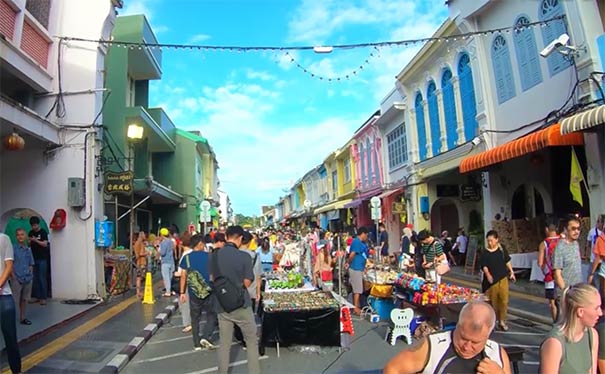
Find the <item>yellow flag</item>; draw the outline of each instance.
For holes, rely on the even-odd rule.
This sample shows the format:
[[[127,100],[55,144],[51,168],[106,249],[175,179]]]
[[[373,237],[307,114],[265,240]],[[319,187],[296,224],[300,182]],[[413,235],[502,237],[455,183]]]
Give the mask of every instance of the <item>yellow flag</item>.
[[[574,148],[572,146],[571,158],[571,162],[570,183],[569,188],[572,195],[573,200],[577,202],[582,206],[583,206],[582,192],[580,183],[584,181],[583,173],[582,173],[580,165],[575,152]]]

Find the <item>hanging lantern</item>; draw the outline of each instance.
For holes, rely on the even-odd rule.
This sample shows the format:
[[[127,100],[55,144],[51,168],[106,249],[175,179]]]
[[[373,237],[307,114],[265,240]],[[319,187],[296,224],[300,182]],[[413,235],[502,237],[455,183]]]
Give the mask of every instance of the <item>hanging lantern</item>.
[[[23,149],[25,144],[25,142],[23,138],[15,132],[12,133],[4,138],[4,146],[6,150],[11,151],[18,151]]]

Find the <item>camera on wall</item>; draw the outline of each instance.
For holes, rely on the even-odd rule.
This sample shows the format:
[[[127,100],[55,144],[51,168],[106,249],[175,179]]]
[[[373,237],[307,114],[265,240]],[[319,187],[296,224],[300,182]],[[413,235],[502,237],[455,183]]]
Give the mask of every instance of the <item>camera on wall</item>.
[[[568,34],[564,33],[547,45],[539,54],[544,58],[549,56],[556,51],[564,56],[568,56],[577,52],[578,48],[575,46],[569,44],[570,38]]]

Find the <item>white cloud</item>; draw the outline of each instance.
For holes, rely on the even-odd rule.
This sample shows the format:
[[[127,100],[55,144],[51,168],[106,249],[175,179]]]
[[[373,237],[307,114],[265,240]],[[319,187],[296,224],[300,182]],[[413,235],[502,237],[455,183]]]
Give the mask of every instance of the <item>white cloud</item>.
[[[177,105],[164,106],[172,119],[176,110],[181,118],[179,125],[184,128],[200,130],[204,136],[208,138],[217,155],[220,166],[219,175],[223,189],[229,193],[236,211],[248,214],[256,214],[260,203],[273,204],[282,193],[282,189],[291,187],[290,181],[298,179],[310,169],[323,161],[326,156],[335,149],[343,145],[359,123],[359,119],[331,118],[309,123],[303,117],[295,123],[284,124],[273,119],[283,97],[280,92],[272,91],[255,84],[229,83],[218,87],[207,86],[202,88],[200,96],[195,98],[183,98],[176,95],[172,99]],[[186,109],[194,103],[198,105],[199,116]]]
[[[202,42],[207,40],[211,38],[211,36],[206,34],[197,34],[193,36],[188,40],[187,44],[193,44]]]
[[[265,71],[257,71],[250,69],[249,68],[246,72],[246,77],[249,79],[257,79],[263,81],[272,81],[276,79],[277,78],[273,75]]]
[[[167,26],[163,25],[159,25],[153,28],[153,30],[154,34],[156,35],[170,31],[170,28]]]
[[[125,1],[125,5],[120,15],[133,15],[144,14],[150,21],[153,17],[153,13],[150,7],[156,0],[129,0]]]

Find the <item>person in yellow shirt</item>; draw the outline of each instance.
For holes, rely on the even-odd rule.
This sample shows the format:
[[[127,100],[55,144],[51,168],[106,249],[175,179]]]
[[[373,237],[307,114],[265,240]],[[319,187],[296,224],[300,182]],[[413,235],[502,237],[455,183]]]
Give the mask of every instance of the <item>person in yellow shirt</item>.
[[[249,244],[248,247],[248,249],[252,251],[256,251],[258,247],[258,239],[257,234],[253,233],[252,235],[252,239]]]

